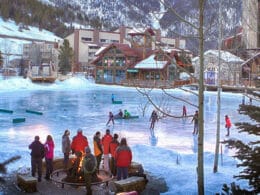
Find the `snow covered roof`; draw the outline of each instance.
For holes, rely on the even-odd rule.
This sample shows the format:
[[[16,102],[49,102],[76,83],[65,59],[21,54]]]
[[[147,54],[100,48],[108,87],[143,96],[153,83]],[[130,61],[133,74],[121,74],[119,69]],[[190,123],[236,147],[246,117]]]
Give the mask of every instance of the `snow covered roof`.
[[[243,63],[245,61],[243,60],[237,56],[236,56],[231,53],[230,52],[221,50],[220,52],[221,54],[221,58],[223,61],[230,62],[239,62]],[[214,56],[218,57],[218,52],[220,51],[216,50],[209,50],[205,52],[204,51],[204,55],[209,55],[207,54],[216,55]]]
[[[155,55],[152,55],[147,58],[141,61],[135,65],[135,68],[138,69],[163,69],[168,62],[169,61],[159,61],[155,60]]]
[[[135,28],[131,29],[128,33],[129,34],[143,34],[147,32],[148,32],[152,35],[154,35],[155,34],[153,30],[150,28]]]
[[[95,56],[96,56],[103,52],[104,49],[105,51],[106,47],[104,46],[102,47],[96,51]]]
[[[236,56],[231,53],[230,52],[221,50],[220,52],[221,54],[221,59],[226,62],[235,62],[242,63],[245,61],[243,60],[237,56]],[[219,54],[217,53],[220,51],[216,50],[209,50],[205,52],[204,51],[204,56],[209,55],[214,55],[217,59]],[[194,62],[200,59],[198,58],[200,57],[196,57],[192,59],[192,62]]]

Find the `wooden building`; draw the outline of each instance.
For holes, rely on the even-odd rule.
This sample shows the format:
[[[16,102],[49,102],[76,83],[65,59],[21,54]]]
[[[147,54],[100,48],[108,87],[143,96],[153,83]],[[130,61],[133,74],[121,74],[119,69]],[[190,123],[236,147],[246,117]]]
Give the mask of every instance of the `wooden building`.
[[[204,74],[205,84],[210,85],[216,86],[218,83],[218,74],[220,74],[221,84],[226,85],[233,85],[231,86],[237,85],[237,86],[241,85],[242,63],[244,62],[240,57],[236,56],[229,52],[221,50],[220,53],[220,71],[218,66],[219,58],[219,54],[218,50],[209,50],[205,52],[204,53]],[[194,76],[199,79],[200,67],[200,61],[199,57],[194,57],[196,58],[193,58],[192,62],[194,66],[195,70]]]
[[[241,65],[242,67],[242,82],[243,82],[245,86],[253,86],[260,87],[260,53],[257,54],[246,61]]]
[[[130,31],[129,33],[131,45],[125,44],[113,43],[99,51],[97,57],[92,62],[95,67],[95,79],[96,83],[130,85],[136,85],[146,87],[152,83],[159,83],[155,85],[164,85],[168,84],[173,85],[175,80],[179,80],[179,75],[183,70],[178,67],[181,67],[187,69],[192,70],[191,59],[191,53],[188,51],[178,49],[160,50],[153,49],[154,39],[155,34],[152,29],[146,29],[143,31]]]

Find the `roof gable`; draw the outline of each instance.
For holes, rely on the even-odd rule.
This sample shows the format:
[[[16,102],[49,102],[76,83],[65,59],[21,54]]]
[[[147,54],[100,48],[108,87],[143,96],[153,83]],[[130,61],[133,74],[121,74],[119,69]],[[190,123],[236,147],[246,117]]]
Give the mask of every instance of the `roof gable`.
[[[160,61],[156,60],[156,55],[154,54],[152,55],[151,55],[147,58],[137,63],[134,68],[139,69],[162,69],[167,65],[168,61]]]
[[[228,51],[220,50],[221,56],[220,55],[221,59],[222,60],[228,63],[233,62],[238,63],[242,63],[245,61],[243,60],[237,56],[236,56],[229,52]],[[211,55],[215,57],[216,58],[220,57],[219,56],[219,50],[209,50],[205,52],[204,51],[204,56],[209,56]],[[199,60],[199,57],[197,56],[192,59],[192,62],[195,62]]]

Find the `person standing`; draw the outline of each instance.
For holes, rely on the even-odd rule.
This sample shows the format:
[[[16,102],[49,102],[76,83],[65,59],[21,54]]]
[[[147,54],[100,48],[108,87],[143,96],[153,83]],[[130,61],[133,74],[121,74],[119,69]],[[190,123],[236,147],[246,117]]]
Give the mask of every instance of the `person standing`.
[[[104,155],[104,167],[105,171],[109,172],[110,171],[109,166],[109,146],[113,138],[112,137],[110,133],[110,130],[108,129],[107,128],[106,133],[102,138],[103,151]]]
[[[84,176],[85,182],[87,193],[87,195],[92,195],[91,185],[92,181],[92,176],[96,171],[97,166],[97,162],[95,157],[91,152],[90,148],[88,147],[86,147],[85,150],[85,157],[83,159],[83,163],[82,161]]]
[[[97,131],[94,136],[93,138],[94,150],[94,156],[96,157],[97,163],[97,170],[99,173],[100,164],[102,157],[103,152],[101,140],[101,133],[98,131]]]
[[[194,122],[194,127],[193,134],[196,134],[197,136],[198,132],[198,111],[195,111],[195,113],[193,117],[191,122]]]
[[[89,146],[88,145],[88,141],[87,137],[84,136],[82,130],[83,129],[78,129],[77,134],[77,135],[73,137],[71,145],[71,149],[73,154],[77,152],[79,152],[84,153],[85,149],[85,147]]]
[[[183,105],[183,111],[182,116],[185,117],[187,116],[187,110],[185,105]]]
[[[54,147],[55,147],[53,139],[51,135],[48,135],[46,139],[46,141],[44,145],[45,151],[45,155],[46,169],[46,173],[45,178],[46,180],[50,180],[50,175],[52,174],[53,170],[53,163],[54,151]]]
[[[155,125],[155,122],[158,121],[158,115],[156,111],[154,109],[153,111],[150,118],[151,124],[150,125],[150,129],[153,130]]]
[[[113,103],[115,99],[115,95],[113,94],[112,93],[111,98],[112,103]]]
[[[31,149],[31,173],[34,178],[35,176],[36,168],[38,171],[38,182],[41,182],[42,172],[42,160],[44,157],[44,145],[40,142],[40,138],[39,136],[35,136],[34,141],[29,145],[29,149]]]
[[[64,164],[64,166],[65,171],[68,167],[69,159],[69,154],[71,150],[71,142],[69,137],[70,133],[70,131],[69,130],[65,130],[63,135],[62,138],[62,151],[64,155],[63,166]]]
[[[127,144],[126,138],[122,138],[120,143],[115,152],[115,158],[117,170],[117,180],[126,179],[128,176],[128,167],[130,166],[132,159],[132,153],[130,148]]]
[[[112,112],[110,110],[109,114],[109,118],[106,124],[106,127],[110,122],[111,120],[114,126],[114,116]]]
[[[118,134],[115,133],[113,137],[113,139],[111,143],[110,144],[109,148],[111,155],[111,162],[110,166],[111,172],[113,176],[116,176],[116,170],[115,157],[115,153],[116,149],[119,145],[118,138]]]
[[[227,130],[227,132],[226,136],[229,136],[230,135],[231,121],[229,117],[227,116],[229,115],[225,115],[225,126]]]

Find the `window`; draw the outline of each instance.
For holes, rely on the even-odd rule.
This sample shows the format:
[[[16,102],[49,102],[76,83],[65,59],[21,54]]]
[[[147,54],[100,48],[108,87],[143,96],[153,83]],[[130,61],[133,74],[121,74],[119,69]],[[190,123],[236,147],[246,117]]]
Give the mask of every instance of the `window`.
[[[89,57],[94,57],[95,56],[95,52],[89,52]]]
[[[89,46],[89,49],[99,49],[101,47],[97,46]]]
[[[108,40],[106,39],[100,39],[100,42],[103,43],[108,43]]]
[[[116,70],[116,74],[115,81],[117,83],[119,83],[126,78],[125,71],[123,70]]]
[[[86,37],[81,37],[81,40],[85,42],[91,42],[92,40],[92,38]]]
[[[111,40],[111,43],[119,43],[119,41],[117,40]]]

